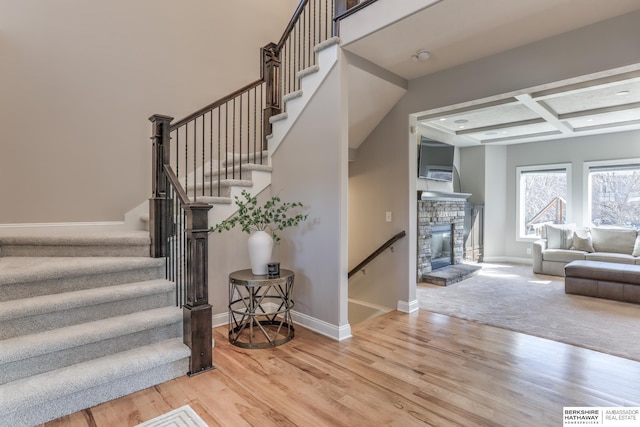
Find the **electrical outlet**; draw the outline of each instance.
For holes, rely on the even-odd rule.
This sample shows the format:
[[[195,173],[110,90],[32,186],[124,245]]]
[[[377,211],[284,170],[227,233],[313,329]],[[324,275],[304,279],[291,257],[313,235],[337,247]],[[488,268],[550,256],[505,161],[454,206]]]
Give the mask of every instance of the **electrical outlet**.
[[[531,248],[527,248],[526,250],[526,254],[529,255],[533,254],[532,253],[532,249]]]
[[[385,216],[386,222],[392,222],[392,212],[388,211],[387,211]]]

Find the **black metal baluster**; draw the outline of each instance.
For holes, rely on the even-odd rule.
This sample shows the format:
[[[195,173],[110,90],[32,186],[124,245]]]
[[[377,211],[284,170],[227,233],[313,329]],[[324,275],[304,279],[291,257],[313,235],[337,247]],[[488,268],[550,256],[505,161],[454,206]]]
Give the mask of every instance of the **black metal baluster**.
[[[248,154],[250,153],[250,123],[250,91],[248,91],[247,93],[246,91],[247,99],[246,105],[247,107],[246,115],[247,119],[247,145],[246,149]],[[242,179],[242,175],[241,173],[241,177]],[[255,153],[254,156],[255,158]]]
[[[235,164],[236,146],[235,148],[236,140],[236,98],[233,98],[233,106],[232,111],[233,109],[232,120],[232,155],[233,159],[232,162],[232,178],[235,179],[235,170],[234,166]],[[228,169],[228,164],[227,167]]]
[[[201,134],[202,142],[202,160],[201,164],[202,174],[201,187],[202,185],[201,194],[203,196],[205,196],[205,184],[204,186],[205,180],[205,117],[206,113],[202,115],[202,136]]]
[[[254,131],[253,144],[253,151],[257,153],[257,89],[255,86],[253,90],[254,95],[253,98],[254,98],[253,119],[254,126],[253,131]]]
[[[213,187],[212,183],[213,175],[213,109],[210,113],[210,134],[209,157],[210,168],[209,187],[209,196],[213,196]]]
[[[188,167],[189,163],[188,158],[189,133],[189,127],[187,123],[185,126],[185,167],[184,165],[185,172],[184,170],[185,177],[184,181],[185,183],[185,187],[187,187],[187,192],[188,190]]]
[[[229,178],[228,177],[228,161],[227,163],[228,151],[228,112],[229,102],[225,103],[225,163],[224,161],[225,169],[225,179]]]
[[[218,107],[218,137],[217,142],[218,140],[217,147],[218,161],[217,174],[218,178],[217,179],[217,196],[220,196],[221,192],[220,182],[221,178],[221,167],[222,163],[221,156],[221,108]]]

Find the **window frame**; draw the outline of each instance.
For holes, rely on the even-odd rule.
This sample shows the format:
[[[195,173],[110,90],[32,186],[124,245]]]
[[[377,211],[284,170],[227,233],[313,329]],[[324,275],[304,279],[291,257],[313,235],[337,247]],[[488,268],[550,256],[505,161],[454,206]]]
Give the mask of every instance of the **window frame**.
[[[640,158],[627,158],[623,159],[590,161],[583,162],[583,204],[582,208],[583,216],[583,224],[592,227],[596,226],[592,222],[592,214],[591,210],[592,206],[592,197],[590,173],[591,168],[640,165]]]
[[[572,219],[572,188],[571,183],[572,179],[572,163],[558,163],[554,164],[548,164],[521,166],[516,167],[516,241],[525,242],[532,242],[541,238],[538,236],[530,236],[524,235],[524,199],[521,193],[521,177],[523,173],[540,172],[559,170],[564,169],[567,179],[567,189],[566,200],[567,204],[566,213],[566,223],[570,223]]]

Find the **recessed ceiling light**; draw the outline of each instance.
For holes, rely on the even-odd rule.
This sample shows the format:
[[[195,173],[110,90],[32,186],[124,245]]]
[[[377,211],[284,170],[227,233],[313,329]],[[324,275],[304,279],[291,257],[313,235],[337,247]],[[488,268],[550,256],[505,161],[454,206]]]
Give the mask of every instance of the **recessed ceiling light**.
[[[464,125],[460,125],[459,128],[459,129],[463,129],[466,127]]]
[[[438,120],[442,121],[446,121],[448,119],[444,118],[441,118]]]
[[[619,96],[624,96],[629,94],[631,92],[628,90],[624,90],[617,92],[616,95]]]
[[[500,133],[505,134],[509,133],[507,132],[509,131],[503,131]]]
[[[467,119],[457,119],[459,120],[455,120],[454,123],[459,124],[465,124],[469,122]]]
[[[586,122],[591,122],[594,120],[592,118],[588,118],[587,120],[586,118]]]

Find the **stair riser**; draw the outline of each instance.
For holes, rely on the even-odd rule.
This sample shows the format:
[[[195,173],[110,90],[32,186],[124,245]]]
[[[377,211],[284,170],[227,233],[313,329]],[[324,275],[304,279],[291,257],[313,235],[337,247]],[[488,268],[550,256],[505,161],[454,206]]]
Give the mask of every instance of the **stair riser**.
[[[221,164],[223,167],[240,164],[240,162],[245,163],[253,163],[260,164],[260,160],[262,159],[262,164],[267,164],[268,155],[268,151],[263,151],[261,155],[261,152],[248,154],[244,153],[241,157],[239,154],[232,155],[230,154],[227,159],[222,161]]]
[[[43,404],[33,406],[17,408],[15,412],[0,415],[0,426],[28,427],[47,422],[52,420],[126,395],[184,375],[189,369],[189,358],[184,358],[177,361],[163,365],[123,378],[115,378],[109,382],[68,395],[64,395],[64,388],[60,394],[51,396],[51,400]]]
[[[166,292],[168,293],[157,294],[83,307],[15,319],[0,322],[0,340],[54,329],[102,319],[129,314],[141,311],[170,306],[175,303],[175,292]]]
[[[159,279],[164,277],[164,266],[153,266],[142,268],[129,270],[104,273],[96,275],[85,275],[74,277],[69,277],[11,284],[5,284],[0,287],[0,301],[6,301],[60,293],[128,283]]]
[[[253,170],[242,170],[236,169],[235,171],[229,170],[227,174],[223,171],[215,172],[212,174],[206,174],[204,187],[207,189],[210,187],[209,180],[216,181],[219,179],[223,180],[227,179],[231,179],[252,180]],[[202,187],[198,184],[197,188],[201,189]],[[190,189],[193,189],[193,185],[190,185]],[[217,190],[217,185],[213,188]]]
[[[109,339],[65,349],[58,351],[0,365],[0,384],[2,384],[75,364],[139,347],[182,336],[182,323],[175,323],[120,336]]]
[[[57,246],[35,245],[3,245],[0,249],[0,254],[4,257],[150,257],[150,251],[149,245],[131,245],[97,246],[73,245]]]
[[[213,194],[219,197],[231,197],[231,192],[234,187],[251,187],[253,184],[252,180],[246,179],[238,180],[223,180],[222,184],[220,187],[220,194],[218,195],[218,184],[217,180],[212,183],[208,181],[204,183],[198,184],[194,187],[193,185],[187,188],[187,192],[190,197],[202,195],[208,196],[210,192],[210,188],[212,188]]]

